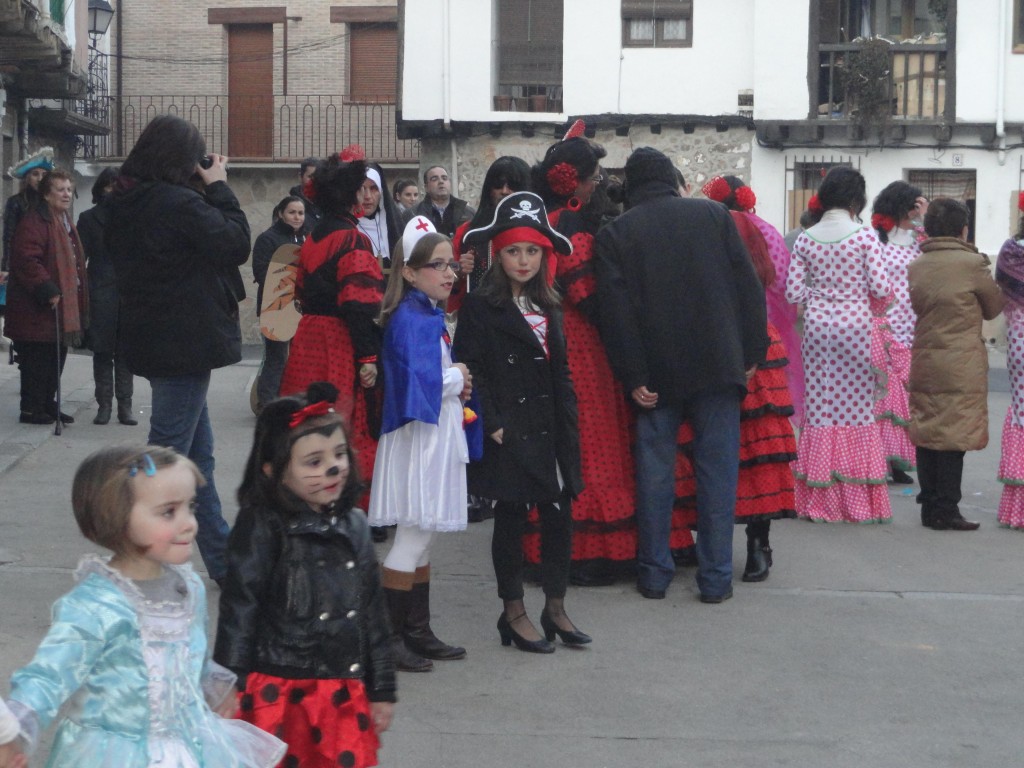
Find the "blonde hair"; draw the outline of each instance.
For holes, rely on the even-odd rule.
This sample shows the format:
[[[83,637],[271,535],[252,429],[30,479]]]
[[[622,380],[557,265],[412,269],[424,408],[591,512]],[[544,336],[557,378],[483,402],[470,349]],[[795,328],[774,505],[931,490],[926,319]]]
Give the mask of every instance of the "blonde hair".
[[[188,467],[195,477],[197,486],[205,485],[205,481],[194,462],[168,448],[135,444],[102,448],[87,457],[75,472],[72,488],[72,506],[75,518],[81,532],[87,539],[118,554],[134,555],[143,551],[129,540],[128,533],[131,510],[135,503],[135,491],[132,479],[147,478],[147,469],[151,472],[180,463]]]
[[[424,235],[416,244],[408,260],[404,260],[404,255],[401,240],[397,245],[392,257],[392,266],[386,291],[382,302],[380,318],[380,326],[385,326],[391,316],[400,304],[406,293],[412,286],[403,276],[403,265],[415,269],[421,268],[428,263],[438,245],[442,243],[451,243],[451,239],[441,233],[431,232]]]

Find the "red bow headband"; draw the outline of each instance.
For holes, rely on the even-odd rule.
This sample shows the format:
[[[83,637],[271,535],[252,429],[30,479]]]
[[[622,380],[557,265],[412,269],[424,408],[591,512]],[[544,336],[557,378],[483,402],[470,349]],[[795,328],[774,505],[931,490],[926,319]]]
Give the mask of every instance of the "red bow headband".
[[[294,429],[310,418],[324,415],[334,412],[333,405],[327,401],[322,401],[310,404],[298,410],[293,413],[289,422],[289,428]]]

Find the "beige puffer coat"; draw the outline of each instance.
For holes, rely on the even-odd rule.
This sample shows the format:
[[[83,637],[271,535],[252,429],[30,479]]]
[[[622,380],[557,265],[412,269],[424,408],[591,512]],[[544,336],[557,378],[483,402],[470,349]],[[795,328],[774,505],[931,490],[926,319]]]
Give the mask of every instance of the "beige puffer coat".
[[[922,255],[910,264],[908,272],[911,303],[917,316],[909,384],[911,422],[910,437],[915,445],[934,450],[966,451],[983,449],[988,443],[987,395],[988,391],[988,359],[982,336],[982,320],[994,319],[1003,309],[1004,298],[991,273],[989,259],[971,245],[952,237],[931,238],[921,244]]]

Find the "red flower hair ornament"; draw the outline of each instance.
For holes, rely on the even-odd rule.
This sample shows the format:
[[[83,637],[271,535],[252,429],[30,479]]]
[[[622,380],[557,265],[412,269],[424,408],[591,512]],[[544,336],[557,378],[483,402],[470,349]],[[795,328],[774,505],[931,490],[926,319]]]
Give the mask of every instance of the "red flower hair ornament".
[[[754,209],[756,205],[756,196],[753,190],[748,186],[741,186],[735,192],[735,199],[738,206],[745,211],[750,211]]]
[[[819,215],[825,212],[818,195],[814,195],[807,201],[807,207],[813,214]]]
[[[358,160],[365,160],[366,156],[365,152],[359,144],[351,144],[342,149],[338,154],[340,162],[348,163]]]
[[[546,174],[546,179],[553,192],[562,197],[567,197],[572,196],[579,184],[579,177],[576,168],[570,164],[565,162],[560,162],[550,168]]]
[[[701,192],[708,198],[717,202],[724,202],[732,192],[728,182],[722,176],[716,176],[709,181],[701,188]]]
[[[895,228],[897,224],[896,220],[886,214],[874,213],[871,218],[871,227],[880,231],[888,232]]]

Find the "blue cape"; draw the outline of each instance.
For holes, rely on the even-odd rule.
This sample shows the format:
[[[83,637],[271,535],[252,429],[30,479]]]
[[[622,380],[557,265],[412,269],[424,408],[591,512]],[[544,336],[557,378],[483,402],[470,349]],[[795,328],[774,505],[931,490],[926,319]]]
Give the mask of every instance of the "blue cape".
[[[443,376],[441,361],[440,341],[446,330],[443,311],[435,307],[423,292],[412,288],[406,295],[391,317],[385,330],[381,361],[384,377],[384,393],[381,435],[391,432],[412,421],[420,421],[431,424],[438,424],[442,396]],[[483,448],[483,420],[479,418],[465,429],[471,459],[480,459]],[[479,415],[481,411],[474,394],[467,405]]]

